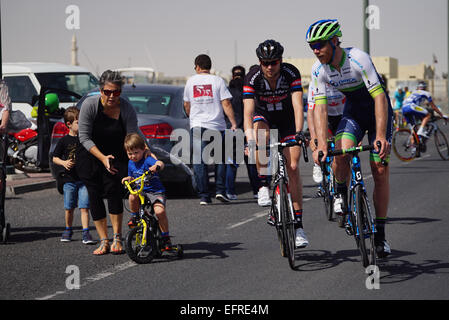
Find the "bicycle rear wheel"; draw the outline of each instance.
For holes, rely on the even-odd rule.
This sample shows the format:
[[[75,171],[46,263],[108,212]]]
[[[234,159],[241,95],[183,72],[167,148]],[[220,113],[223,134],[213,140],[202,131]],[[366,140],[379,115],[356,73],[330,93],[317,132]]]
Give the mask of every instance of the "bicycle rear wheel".
[[[295,269],[295,233],[293,215],[291,202],[288,196],[287,186],[283,180],[281,180],[279,186],[281,192],[280,193],[281,204],[280,208],[281,212],[282,226],[284,236],[284,240],[285,252],[287,253],[287,257],[289,261],[290,268]]]
[[[130,230],[127,235],[125,239],[125,248],[126,252],[130,259],[134,261],[139,264],[145,264],[150,263],[153,259],[157,250],[155,243],[155,238],[154,234],[150,230],[148,225],[146,229],[143,224],[139,224],[138,226]]]
[[[436,148],[440,156],[443,160],[449,160],[449,147],[447,139],[443,132],[438,128],[439,129],[435,131],[435,134],[434,139]]]
[[[410,161],[415,158],[416,154],[413,154],[413,147],[417,144],[418,138],[414,132],[407,128],[398,128],[394,133],[392,139],[392,144],[393,150],[397,157],[402,161]]]
[[[357,228],[357,233],[359,241],[359,248],[361,255],[362,259],[362,263],[365,268],[370,265],[376,265],[376,249],[374,240],[374,236],[375,230],[373,218],[372,218],[366,194],[361,185],[356,186],[355,192],[356,200],[356,215],[357,219],[356,224]]]

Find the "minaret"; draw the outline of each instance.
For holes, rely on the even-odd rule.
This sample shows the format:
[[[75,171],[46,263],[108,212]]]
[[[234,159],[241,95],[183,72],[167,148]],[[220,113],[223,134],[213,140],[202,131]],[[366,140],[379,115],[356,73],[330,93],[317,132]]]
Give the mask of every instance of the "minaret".
[[[78,48],[76,42],[76,38],[75,34],[73,34],[72,41],[71,58],[71,64],[77,66],[79,65],[77,56]]]

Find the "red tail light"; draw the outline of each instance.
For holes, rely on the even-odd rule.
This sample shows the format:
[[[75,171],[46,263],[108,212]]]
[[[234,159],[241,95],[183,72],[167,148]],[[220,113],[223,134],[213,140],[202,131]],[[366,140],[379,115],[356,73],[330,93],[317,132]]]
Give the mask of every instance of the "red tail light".
[[[56,122],[53,128],[52,133],[52,138],[61,138],[68,134],[69,132],[69,130],[65,124],[61,122]]]
[[[158,124],[149,125],[141,126],[140,128],[142,132],[147,139],[169,139],[173,129],[168,123],[160,123]]]

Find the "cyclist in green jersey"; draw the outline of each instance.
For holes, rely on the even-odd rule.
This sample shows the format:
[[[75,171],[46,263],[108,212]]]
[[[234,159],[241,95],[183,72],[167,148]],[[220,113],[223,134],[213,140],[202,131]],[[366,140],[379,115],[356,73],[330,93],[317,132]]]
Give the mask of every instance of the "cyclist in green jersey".
[[[373,199],[376,215],[376,223],[377,231],[375,239],[378,257],[385,257],[392,252],[385,238],[385,225],[387,214],[389,198],[389,167],[385,165],[389,158],[392,133],[393,113],[390,100],[386,92],[385,84],[377,72],[368,54],[356,48],[341,48],[339,39],[342,35],[338,21],[329,19],[316,21],[309,28],[306,34],[306,39],[318,60],[312,68],[312,79],[316,104],[315,111],[315,123],[318,140],[318,147],[314,153],[314,162],[318,163],[318,152],[322,150],[324,154],[323,161],[327,154],[327,145],[326,141],[328,129],[328,104],[326,96],[326,83],[330,85],[344,94],[347,98],[342,117],[336,133],[336,148],[350,148],[361,142],[367,131],[369,144],[374,144],[376,149],[370,154],[370,163],[375,185]],[[335,177],[337,181],[337,195],[335,196],[334,211],[341,214],[346,214],[347,208],[347,179],[349,171],[349,159],[345,156],[335,157]],[[376,145],[380,141],[380,148]]]

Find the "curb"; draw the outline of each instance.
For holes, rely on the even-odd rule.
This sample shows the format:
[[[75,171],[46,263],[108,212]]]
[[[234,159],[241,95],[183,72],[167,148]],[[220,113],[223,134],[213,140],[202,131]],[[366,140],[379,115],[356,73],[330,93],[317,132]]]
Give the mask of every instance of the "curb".
[[[52,181],[47,181],[28,184],[27,185],[9,186],[6,189],[6,196],[12,196],[29,192],[36,191],[53,188],[56,188],[56,181],[54,180],[50,180]]]

